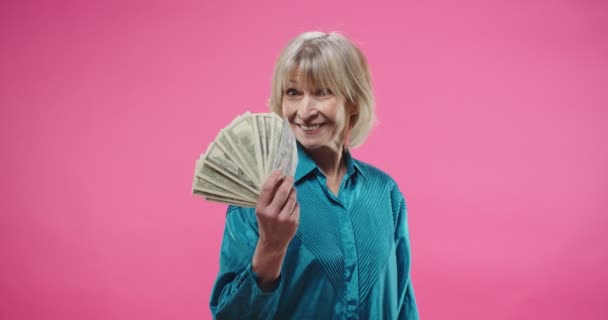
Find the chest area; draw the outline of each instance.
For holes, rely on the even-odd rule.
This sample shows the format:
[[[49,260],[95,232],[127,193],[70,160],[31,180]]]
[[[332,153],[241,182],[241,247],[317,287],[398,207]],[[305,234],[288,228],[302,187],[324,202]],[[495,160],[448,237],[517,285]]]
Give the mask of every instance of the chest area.
[[[314,257],[315,261],[321,265],[335,288],[339,292],[345,292],[348,287],[356,287],[361,296],[366,296],[378,275],[385,267],[394,244],[394,213],[391,205],[390,194],[384,186],[365,187],[348,190],[341,190],[341,194],[337,197],[315,184],[304,184],[297,187],[300,210],[300,223],[297,234],[300,245],[304,246]]]

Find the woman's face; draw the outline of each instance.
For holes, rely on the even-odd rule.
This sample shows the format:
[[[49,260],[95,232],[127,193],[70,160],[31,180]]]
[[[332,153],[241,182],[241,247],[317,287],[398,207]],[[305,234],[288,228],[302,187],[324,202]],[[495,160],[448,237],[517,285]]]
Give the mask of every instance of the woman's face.
[[[330,89],[324,88],[309,88],[301,83],[297,76],[288,78],[288,85],[283,93],[282,104],[282,110],[283,116],[287,118],[289,122],[297,140],[301,143],[303,147],[310,150],[325,146],[337,150],[342,147],[348,133],[350,115],[346,117],[345,99],[333,93]]]

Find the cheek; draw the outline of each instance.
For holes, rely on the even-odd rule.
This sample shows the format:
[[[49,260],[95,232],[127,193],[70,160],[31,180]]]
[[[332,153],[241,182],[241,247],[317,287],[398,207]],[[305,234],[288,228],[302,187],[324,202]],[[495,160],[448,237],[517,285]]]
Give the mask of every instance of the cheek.
[[[335,115],[334,119],[336,119],[336,123],[338,126],[342,126],[345,124],[346,116],[346,111],[344,107],[342,107],[338,109]]]
[[[282,104],[282,113],[283,117],[287,117],[288,118],[292,117],[295,113],[296,112],[296,108],[294,108],[292,104],[289,103],[284,101]]]
[[[344,111],[344,105],[338,101],[333,101],[333,102],[326,104],[323,112],[326,117],[327,118],[332,121],[338,124],[344,119],[343,115]]]

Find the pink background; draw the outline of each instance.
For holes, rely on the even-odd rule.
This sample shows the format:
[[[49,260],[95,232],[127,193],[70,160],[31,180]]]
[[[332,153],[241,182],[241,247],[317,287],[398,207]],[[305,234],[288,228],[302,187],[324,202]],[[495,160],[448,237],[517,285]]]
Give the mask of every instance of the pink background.
[[[427,319],[608,319],[608,123],[608,4],[604,1],[372,1],[367,3],[311,1],[222,2],[200,1],[13,1],[0,3],[0,136],[2,177],[0,187],[0,319],[209,319],[208,299],[218,267],[218,253],[223,230],[225,206],[208,203],[190,194],[194,162],[221,128],[242,111],[265,111],[274,59],[288,40],[306,29],[339,30],[354,39],[367,54],[373,73],[379,123],[364,146],[354,151],[356,157],[380,167],[396,178],[408,201],[413,253],[413,275],[421,317]]]

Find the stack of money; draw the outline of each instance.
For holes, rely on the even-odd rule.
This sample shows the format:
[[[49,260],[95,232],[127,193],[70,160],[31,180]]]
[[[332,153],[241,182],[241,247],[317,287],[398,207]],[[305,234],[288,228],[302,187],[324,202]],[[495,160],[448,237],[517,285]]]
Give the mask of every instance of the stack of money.
[[[193,184],[193,194],[202,196],[209,201],[215,201],[245,207],[255,207],[259,194],[261,186],[273,170],[281,170],[286,175],[294,175],[297,162],[297,150],[295,137],[287,120],[274,113],[264,113],[254,114],[247,112],[235,119],[226,127],[220,131],[214,141],[210,143],[206,151],[196,162]]]

